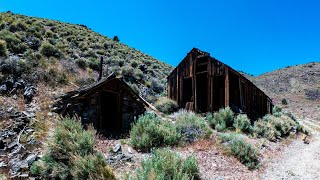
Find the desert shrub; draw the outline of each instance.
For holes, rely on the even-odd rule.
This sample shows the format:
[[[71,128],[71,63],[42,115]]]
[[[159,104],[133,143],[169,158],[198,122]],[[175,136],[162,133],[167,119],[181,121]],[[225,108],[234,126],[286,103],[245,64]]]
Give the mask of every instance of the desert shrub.
[[[275,128],[276,132],[276,134],[278,137],[282,137],[288,135],[293,126],[297,125],[296,124],[290,117],[283,115],[279,117],[273,117],[270,122]]]
[[[81,179],[92,178],[115,179],[113,173],[106,163],[102,155],[94,150],[96,132],[92,127],[85,131],[82,127],[80,122],[73,119],[66,118],[59,122],[53,134],[48,143],[48,149],[40,160],[32,164],[31,173],[45,179]]]
[[[22,22],[24,21],[19,21],[18,23],[17,21],[16,27],[18,31],[23,31],[27,30],[27,26],[26,23]]]
[[[108,165],[106,161],[104,160],[105,158],[101,153],[97,153],[97,155],[79,156],[74,156],[72,159],[73,167],[71,173],[75,180],[76,179],[99,179],[103,177],[105,179],[115,179],[115,177],[112,170]]]
[[[61,57],[61,53],[58,48],[57,48],[51,44],[47,42],[46,42],[42,44],[40,48],[40,53],[47,57],[51,57],[52,56],[57,58]]]
[[[225,107],[227,108],[221,108],[219,111],[212,114],[213,113],[208,113],[206,118],[208,121],[211,127],[219,131],[223,131],[228,128],[233,126],[234,120],[234,114],[230,107]]]
[[[237,131],[246,132],[250,132],[251,130],[251,123],[249,119],[246,114],[239,114],[239,116],[238,114],[234,120],[233,126]]]
[[[7,57],[7,53],[6,42],[2,40],[0,40],[0,57]]]
[[[152,91],[153,91],[158,94],[162,92],[164,89],[164,88],[160,82],[158,81],[160,80],[154,79],[153,79],[151,83],[151,87],[150,87]]]
[[[282,108],[280,106],[276,105],[275,105],[272,110],[272,113],[281,113],[282,112]]]
[[[144,76],[143,72],[139,69],[134,69],[134,73],[133,71],[134,76],[137,80],[142,81],[144,80]]]
[[[124,61],[123,60],[119,60],[118,63],[118,64],[121,68],[124,64]]]
[[[0,35],[0,39],[4,39],[2,40],[6,41],[6,46],[10,52],[17,54],[18,54],[22,53],[26,51],[28,47],[23,43],[22,43],[17,34],[13,33],[10,32],[5,30],[6,31],[1,31]]]
[[[184,159],[179,154],[174,152],[167,149],[163,149],[159,150],[155,150],[154,154],[150,158],[145,160],[141,162],[141,167],[137,169],[136,174],[132,179],[161,179],[184,180],[186,180],[198,178],[199,174],[198,162],[194,156],[190,156]]]
[[[271,141],[275,141],[276,139],[276,134],[275,129],[273,125],[267,121],[260,119],[254,123],[253,129],[253,133],[255,137],[262,138],[266,138]]]
[[[24,40],[27,45],[28,46],[32,49],[34,50],[38,50],[41,45],[41,43],[42,41],[38,38],[34,36],[27,36]]]
[[[180,110],[176,118],[175,125],[178,133],[180,133],[182,138],[182,141],[188,142],[192,142],[200,138],[207,138],[212,134],[212,130],[211,129],[207,123],[204,118],[202,118],[195,114],[195,113],[182,110]]]
[[[98,59],[90,58],[88,62],[88,66],[93,70],[98,71],[100,67],[99,64],[100,66],[100,61]]]
[[[253,134],[257,137],[263,137],[269,139],[270,141],[274,141],[289,134],[290,131],[295,127],[298,132],[302,130],[300,125],[299,123],[292,120],[289,116],[283,115],[279,116],[267,115],[261,119],[255,122],[253,129]]]
[[[95,82],[95,79],[91,77],[78,77],[80,78],[76,78],[75,83],[79,86],[84,86],[89,85]]]
[[[113,39],[113,41],[119,42],[120,40],[118,36],[114,36]]]
[[[174,126],[170,123],[170,124],[163,121],[153,113],[144,113],[146,114],[140,116],[137,121],[132,127],[131,131],[130,132],[130,142],[133,147],[141,151],[148,151],[152,148],[155,147],[166,146],[170,146],[176,144],[180,139],[180,134],[176,132],[176,130]]]
[[[125,77],[125,78],[132,77],[134,72],[134,69],[132,67],[128,66],[123,66],[121,69],[121,75]]]
[[[174,101],[165,97],[161,97],[156,101],[155,106],[158,110],[166,114],[170,114],[177,111],[179,107],[177,103]]]
[[[288,104],[287,100],[283,98],[281,101],[281,102],[283,105],[287,105]]]
[[[90,50],[88,50],[84,52],[84,56],[88,58],[96,58],[94,59],[98,58],[97,54],[95,52],[95,50],[94,52],[91,48]]]
[[[258,167],[259,163],[258,158],[259,151],[253,145],[246,141],[244,137],[238,134],[234,133],[219,133],[218,137],[220,141],[220,143],[223,143],[227,149],[230,154],[236,157],[239,161],[250,169],[254,169]]]
[[[83,69],[86,69],[88,66],[87,61],[85,59],[81,58],[79,59],[78,60],[77,58],[76,63],[78,66],[79,67]]]
[[[47,30],[45,33],[45,37],[50,38],[54,37],[53,36],[53,32],[51,30]]]
[[[131,63],[131,65],[134,69],[135,68],[138,66],[138,62],[133,60]]]

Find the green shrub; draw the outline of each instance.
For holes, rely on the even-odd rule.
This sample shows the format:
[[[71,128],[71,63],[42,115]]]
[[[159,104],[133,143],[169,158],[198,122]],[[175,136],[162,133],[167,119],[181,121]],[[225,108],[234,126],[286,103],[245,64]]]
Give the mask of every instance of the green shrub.
[[[78,60],[77,58],[76,63],[78,66],[79,67],[83,69],[86,69],[88,66],[87,61],[85,59],[81,58],[79,59]]]
[[[235,156],[239,161],[250,169],[254,169],[258,167],[259,164],[258,157],[259,152],[253,145],[246,141],[244,137],[238,134],[234,133],[219,133],[218,137],[220,141],[220,143],[224,143],[225,146],[231,155]]]
[[[131,64],[132,67],[135,68],[138,66],[138,65],[137,61],[132,61]]]
[[[272,113],[281,113],[282,112],[282,108],[279,106],[275,105],[272,110]]]
[[[99,179],[103,177],[103,179],[115,179],[115,177],[112,170],[108,165],[106,161],[104,160],[105,158],[101,153],[97,153],[97,155],[90,155],[82,157],[83,156],[74,156],[72,159],[73,167],[71,173],[75,180],[76,179],[90,179],[94,180],[95,179]]]
[[[6,42],[2,40],[0,40],[0,57],[7,57],[7,53]]]
[[[6,46],[10,52],[17,54],[19,54],[24,53],[27,49],[28,47],[23,43],[22,43],[18,34],[12,33],[8,31],[4,30],[5,31],[1,31],[0,35],[0,39],[4,39],[2,40],[6,41]]]
[[[165,97],[161,97],[156,101],[155,106],[158,110],[166,114],[170,114],[177,111],[179,108],[178,104],[174,101]]]
[[[199,117],[199,116],[192,112],[181,110],[178,114],[176,118],[175,125],[178,133],[180,133],[183,141],[190,142],[192,142],[200,138],[207,138],[212,134],[212,130],[211,129],[207,123],[204,118]]]
[[[223,131],[230,127],[233,127],[234,119],[234,114],[230,107],[225,107],[227,108],[222,108],[218,111],[220,112],[210,113],[208,113],[206,118],[208,121],[211,127],[219,131]]]
[[[276,134],[275,129],[273,125],[267,121],[259,119],[259,120],[254,123],[253,129],[253,133],[255,137],[262,138],[260,137],[266,138],[271,141],[275,141],[276,139]]]
[[[257,137],[262,137],[266,138],[271,141],[274,141],[289,134],[290,130],[292,130],[294,126],[297,128],[297,131],[300,131],[300,124],[292,120],[289,116],[283,115],[278,116],[270,115],[266,115],[261,119],[255,122],[253,129],[253,134]]]
[[[123,60],[119,60],[118,63],[118,64],[120,67],[124,66],[124,61]]]
[[[90,58],[88,62],[88,66],[93,70],[98,71],[100,67],[100,61],[98,59]]]
[[[88,58],[93,58],[97,59],[98,57],[96,53],[95,54],[95,50],[94,52],[91,48],[90,50],[88,50],[84,52],[84,56]]]
[[[246,132],[250,132],[252,128],[251,125],[251,123],[249,119],[246,114],[239,114],[239,116],[238,114],[234,120],[233,126],[237,131]]]
[[[174,152],[167,149],[160,150],[155,150],[154,154],[150,158],[145,160],[141,162],[141,167],[136,170],[136,176],[132,178],[138,180],[143,179],[147,180],[152,179],[165,179],[180,180],[184,180],[195,179],[199,177],[199,170],[197,161],[195,157],[190,156],[185,159],[182,158],[179,154]]]
[[[146,114],[140,116],[136,123],[132,126],[132,128],[130,132],[130,142],[133,147],[141,151],[148,151],[152,148],[155,147],[166,146],[170,146],[175,144],[180,140],[181,136],[178,132],[177,134],[175,127],[170,123],[170,124],[163,121],[153,113],[144,113]]]
[[[32,164],[31,171],[32,174],[39,176],[43,179],[93,179],[97,178],[110,179],[115,179],[113,173],[106,163],[102,155],[94,150],[96,131],[89,127],[87,131],[83,130],[80,122],[73,119],[66,118],[59,122],[52,136],[49,140],[47,150],[41,159]]]
[[[283,105],[287,105],[288,104],[287,100],[283,98],[281,101],[281,102]]]
[[[118,36],[114,36],[113,39],[113,41],[119,42],[120,40]]]
[[[43,42],[40,48],[40,53],[47,57],[51,57],[52,56],[57,58],[61,57],[61,52],[56,47],[51,44],[47,42],[44,43]]]

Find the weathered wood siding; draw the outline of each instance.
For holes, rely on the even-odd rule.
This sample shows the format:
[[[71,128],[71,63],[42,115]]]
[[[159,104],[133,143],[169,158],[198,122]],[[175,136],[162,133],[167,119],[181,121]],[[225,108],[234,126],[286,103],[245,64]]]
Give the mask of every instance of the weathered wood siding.
[[[250,118],[255,119],[271,112],[272,108],[272,102],[270,98],[250,81],[239,73],[228,66],[212,57],[207,53],[193,48],[168,77],[168,98],[176,101],[180,107],[187,107],[197,112],[209,112],[216,111],[220,108],[230,106],[233,110],[247,113]]]

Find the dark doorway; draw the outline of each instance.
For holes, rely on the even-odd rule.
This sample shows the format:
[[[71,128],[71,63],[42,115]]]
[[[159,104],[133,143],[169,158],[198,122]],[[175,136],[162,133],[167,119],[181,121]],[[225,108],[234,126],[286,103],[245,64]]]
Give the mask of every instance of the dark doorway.
[[[212,87],[212,101],[213,111],[218,111],[219,109],[224,107],[225,103],[225,77],[223,76],[215,76],[211,78],[213,78]]]
[[[119,113],[118,109],[119,107],[118,94],[109,92],[102,92],[101,99],[101,118],[102,116],[101,123],[101,129],[110,129],[114,130],[117,129],[121,129],[121,121],[119,118]]]
[[[238,113],[238,111],[239,113],[241,108],[242,110],[241,101],[241,96],[240,92],[241,92],[240,86],[241,80],[240,82],[239,76],[231,72],[229,72],[229,83],[230,95],[229,93],[230,101],[230,106],[233,111]]]
[[[207,74],[206,72],[204,73],[200,73],[196,75],[196,91],[197,97],[196,101],[197,105],[197,109],[200,113],[204,113],[207,112],[208,100],[208,81]]]
[[[182,99],[183,97],[182,103],[182,105],[184,108],[187,102],[191,102],[193,101],[192,96],[192,78],[190,77],[191,78],[187,78],[183,80],[183,90]]]

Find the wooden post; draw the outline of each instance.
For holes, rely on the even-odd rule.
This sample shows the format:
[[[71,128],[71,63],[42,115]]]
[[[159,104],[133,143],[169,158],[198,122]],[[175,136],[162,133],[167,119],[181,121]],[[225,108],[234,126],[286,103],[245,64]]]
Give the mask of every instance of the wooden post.
[[[193,99],[194,103],[194,110],[196,113],[198,109],[197,98],[197,88],[196,73],[196,67],[197,59],[195,59],[193,63],[193,83],[194,95]]]
[[[100,59],[99,72],[99,76],[97,80],[98,81],[100,81],[102,77],[103,69],[103,58],[101,55]]]
[[[227,67],[225,67],[225,107],[228,107],[229,105],[229,68]]]

